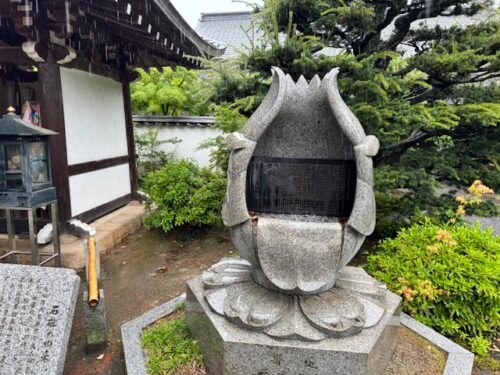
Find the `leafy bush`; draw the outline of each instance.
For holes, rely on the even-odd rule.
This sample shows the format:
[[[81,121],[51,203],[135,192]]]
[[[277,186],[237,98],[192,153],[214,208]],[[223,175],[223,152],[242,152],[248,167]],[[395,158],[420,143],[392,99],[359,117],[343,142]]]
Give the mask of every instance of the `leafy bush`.
[[[151,329],[146,330],[141,340],[142,346],[146,349],[148,356],[147,367],[149,374],[171,374],[185,366],[195,367],[200,366],[203,362],[201,351],[198,342],[192,338],[189,328],[184,317],[178,319],[159,324]]]
[[[209,112],[209,105],[207,96],[204,89],[205,81],[201,79],[198,71],[184,68],[179,66],[174,70],[170,67],[163,67],[160,71],[156,68],[151,68],[146,71],[140,68],[136,70],[141,78],[130,84],[132,105],[134,113],[149,114],[158,114],[176,116],[184,113],[188,113],[192,115],[207,115]]]
[[[185,159],[171,160],[161,169],[146,176],[144,184],[144,191],[150,196],[146,202],[146,208],[149,214],[145,222],[148,227],[158,228],[166,232],[177,226],[188,224],[194,226],[209,225],[221,223],[221,209],[226,187],[226,180],[223,174],[211,170],[205,167],[200,167],[193,162]]]
[[[136,127],[134,135],[137,152],[138,176],[139,183],[141,186],[146,175],[159,169],[169,160],[172,159],[174,152],[168,153],[157,148],[164,144],[170,144],[175,145],[183,141],[177,138],[171,138],[164,140],[160,140],[159,137],[158,129],[153,129],[149,128],[144,132],[139,132]]]
[[[389,289],[403,296],[404,310],[418,320],[462,344],[466,345],[478,354],[482,355],[486,354],[493,338],[498,331],[500,320],[500,264],[499,260],[500,246],[500,237],[494,236],[491,230],[481,231],[478,225],[473,227],[452,225],[438,226],[427,220],[422,224],[401,230],[396,238],[383,240],[379,246],[379,252],[368,257],[367,269],[373,276],[386,283]]]

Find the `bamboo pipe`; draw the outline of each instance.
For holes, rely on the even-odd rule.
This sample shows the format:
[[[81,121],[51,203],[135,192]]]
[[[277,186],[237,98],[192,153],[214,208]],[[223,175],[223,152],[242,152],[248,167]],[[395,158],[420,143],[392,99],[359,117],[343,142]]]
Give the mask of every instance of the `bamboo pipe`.
[[[90,237],[88,241],[88,270],[87,274],[88,294],[88,303],[90,307],[95,308],[99,303],[99,291],[97,273],[97,262],[95,241],[95,237]]]

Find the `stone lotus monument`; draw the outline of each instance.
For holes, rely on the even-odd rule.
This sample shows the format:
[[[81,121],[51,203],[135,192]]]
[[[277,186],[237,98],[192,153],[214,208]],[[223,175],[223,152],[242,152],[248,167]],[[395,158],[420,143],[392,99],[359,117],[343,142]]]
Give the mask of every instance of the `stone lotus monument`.
[[[210,373],[215,375],[334,374],[381,374],[392,355],[396,340],[401,299],[359,268],[346,266],[359,250],[366,236],[373,232],[375,224],[375,202],[373,190],[372,157],[378,152],[379,142],[374,136],[366,136],[360,123],[343,101],[337,87],[337,69],[333,70],[321,80],[317,75],[308,83],[302,76],[297,82],[277,68],[273,68],[273,84],[262,104],[250,118],[241,133],[233,133],[227,138],[231,153],[229,165],[227,194],[223,209],[223,218],[241,255],[241,259],[225,259],[188,283],[186,313],[188,324],[199,341]]]

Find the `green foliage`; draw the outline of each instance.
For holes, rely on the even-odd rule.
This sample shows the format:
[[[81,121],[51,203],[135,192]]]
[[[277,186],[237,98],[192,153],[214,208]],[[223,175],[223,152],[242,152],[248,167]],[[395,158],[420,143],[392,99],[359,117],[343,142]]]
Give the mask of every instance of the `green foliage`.
[[[164,165],[165,165],[168,160],[172,159],[174,153],[167,153],[157,148],[164,144],[171,144],[175,145],[181,142],[181,140],[177,138],[171,138],[164,140],[158,139],[158,129],[149,128],[144,132],[140,132],[135,127],[134,138],[137,151],[138,177],[139,183],[141,186],[145,176],[150,173],[156,171]]]
[[[469,342],[471,349],[472,352],[476,353],[481,356],[483,356],[488,355],[491,342],[490,340],[485,338],[482,336],[475,336],[470,339]]]
[[[475,366],[484,371],[490,371],[484,373],[488,374],[497,374],[500,370],[500,360],[492,357],[493,356],[485,356],[481,357],[476,357],[475,360]]]
[[[221,217],[220,212],[226,188],[226,179],[222,173],[212,171],[208,168],[199,166],[191,161],[183,159],[179,160],[171,160],[161,169],[146,176],[144,183],[144,191],[149,196],[145,206],[148,213],[144,223],[149,227],[157,228],[167,232],[175,226],[181,226],[185,224],[192,226],[212,225],[221,223]]]
[[[206,82],[207,86],[207,92],[212,102],[219,104],[235,104],[237,109],[242,111],[243,114],[248,113],[255,109],[262,99],[267,87],[265,82],[261,79],[260,74],[241,68],[237,61],[230,59],[223,61],[205,61],[205,65],[209,68],[209,78]],[[237,105],[246,101],[247,105]],[[250,101],[251,105],[247,106]]]
[[[146,350],[148,358],[146,366],[149,374],[154,375],[167,375],[172,374],[177,370],[184,366],[197,367],[204,363],[198,342],[192,338],[189,328],[184,317],[178,319],[158,324],[152,328],[145,331],[141,339],[142,346]]]
[[[218,106],[217,106],[214,119],[214,125],[220,129],[225,133],[229,133],[241,130],[246,122],[247,118],[238,111],[237,106],[230,106],[224,103]],[[229,150],[224,136],[219,136],[206,140],[199,145],[199,149],[210,149],[210,164],[218,170],[224,172],[227,170],[229,159]]]
[[[149,114],[158,114],[175,116],[183,113],[187,113],[195,115],[206,115],[209,111],[208,97],[204,94],[203,85],[203,81],[200,77],[197,71],[179,67],[174,70],[169,67],[164,67],[161,72],[155,68],[150,68],[148,72],[142,69],[137,69],[141,78],[131,84],[131,95],[132,105],[134,113]]]
[[[485,355],[492,339],[497,334],[500,323],[500,296],[497,292],[500,288],[500,237],[494,236],[491,230],[481,231],[479,227],[436,225],[427,220],[420,225],[414,225],[409,228],[402,229],[396,238],[382,241],[376,254],[368,256],[367,269],[373,276],[387,284],[389,289],[403,296],[404,310],[416,319],[467,346],[480,355]]]
[[[250,117],[269,88],[271,67],[277,65],[296,80],[302,75],[309,80],[315,75],[323,76],[333,68],[339,68],[339,88],[343,98],[359,119],[367,134],[377,135],[381,143],[381,152],[373,159],[377,168],[376,179],[378,217],[377,229],[378,235],[394,235],[397,230],[421,219],[423,212],[434,217],[436,222],[449,220],[455,208],[453,197],[436,198],[434,192],[441,182],[452,185],[468,186],[477,179],[496,190],[500,190],[500,143],[495,140],[500,138],[500,88],[490,81],[499,76],[498,40],[500,33],[500,21],[494,15],[486,21],[463,27],[459,25],[446,29],[419,25],[419,19],[427,18],[425,2],[376,2],[365,0],[265,0],[254,16],[254,25],[264,34],[235,60],[209,63],[213,100],[225,110],[233,112],[231,121],[219,125],[226,133],[239,128],[239,116]],[[457,2],[434,2],[429,17],[457,15],[473,15],[491,5],[492,1],[461,0]],[[212,163],[223,171],[227,166],[227,150],[223,136],[204,144],[216,148],[212,155]],[[324,46],[339,48],[343,51],[335,56],[317,54]],[[479,213],[492,214],[497,210],[486,202],[482,207],[471,207]],[[410,58],[398,51],[403,44],[415,48],[415,52]],[[407,189],[412,193],[399,198],[392,193],[393,189]],[[395,28],[391,36],[383,36],[382,31],[392,22]]]

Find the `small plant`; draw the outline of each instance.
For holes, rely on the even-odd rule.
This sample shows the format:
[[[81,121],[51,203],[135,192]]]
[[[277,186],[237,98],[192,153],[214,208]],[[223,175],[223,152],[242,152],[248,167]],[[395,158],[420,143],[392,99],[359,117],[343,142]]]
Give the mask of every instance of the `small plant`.
[[[215,127],[221,130],[225,135],[241,130],[245,124],[247,118],[239,112],[239,105],[228,106],[227,104],[223,104],[215,108],[215,116],[214,123]],[[207,140],[199,144],[198,149],[210,149],[210,160],[211,166],[218,170],[225,172],[227,171],[230,151],[227,146],[226,137],[221,135]]]
[[[141,339],[142,346],[147,351],[148,359],[146,366],[149,374],[154,375],[168,375],[173,373],[183,367],[188,366],[193,368],[201,366],[203,359],[198,342],[192,338],[189,328],[184,317],[178,319],[158,324],[152,328],[145,331]]]
[[[494,191],[485,185],[479,180],[475,180],[472,185],[468,189],[468,194],[464,196],[465,195],[460,195],[455,198],[456,199],[457,207],[455,213],[456,217],[452,218],[451,221],[455,223],[456,219],[466,214],[466,210],[474,212],[474,208],[478,208],[479,206],[483,210],[488,209],[488,207],[484,207],[485,203],[482,198],[487,195],[493,195]],[[494,204],[491,204],[494,213],[496,214],[496,208]]]
[[[481,231],[478,225],[473,227],[453,225],[438,226],[427,219],[424,223],[401,230],[396,238],[383,240],[380,244],[378,253],[368,256],[367,269],[373,276],[386,283],[390,290],[403,296],[403,309],[416,319],[458,342],[467,346],[477,354],[482,355],[486,354],[500,326],[500,275],[499,271],[500,237],[494,236],[491,230]]]
[[[222,173],[213,171],[206,167],[200,167],[189,159],[169,160],[163,168],[146,176],[144,184],[144,190],[149,196],[145,206],[148,213],[145,222],[148,227],[157,228],[167,232],[175,226],[189,225],[194,226],[221,224],[221,209],[226,187],[226,179]]]
[[[149,128],[143,133],[136,130],[134,135],[138,158],[138,167],[139,181],[141,186],[145,176],[149,173],[156,171],[166,164],[168,160],[172,159],[173,153],[168,153],[157,148],[164,144],[171,144],[175,145],[181,142],[181,140],[177,138],[171,138],[164,140],[160,140],[159,137],[158,130]]]

